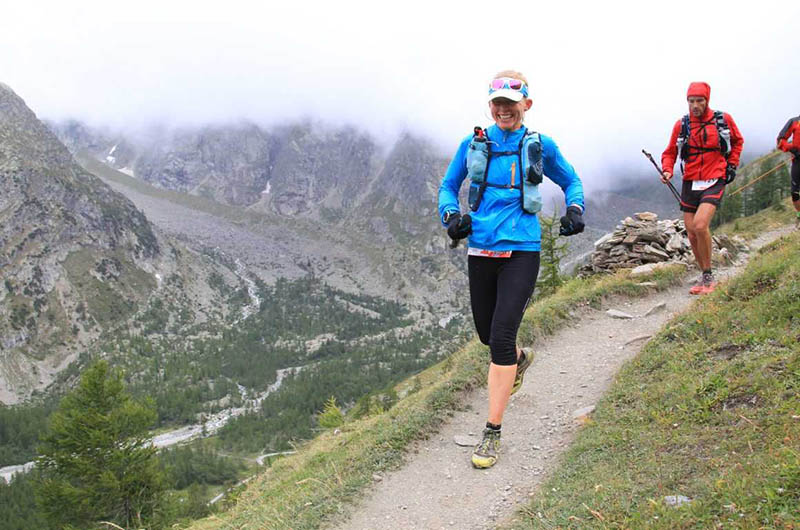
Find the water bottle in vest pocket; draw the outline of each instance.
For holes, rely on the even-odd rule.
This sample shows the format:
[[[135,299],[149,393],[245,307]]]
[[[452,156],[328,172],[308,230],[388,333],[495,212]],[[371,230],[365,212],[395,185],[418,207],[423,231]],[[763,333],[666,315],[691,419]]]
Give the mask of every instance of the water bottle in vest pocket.
[[[467,170],[469,178],[473,183],[478,184],[482,183],[484,179],[488,162],[488,144],[485,137],[481,136],[475,136],[470,143],[466,157]]]
[[[487,173],[489,154],[489,146],[484,131],[476,126],[474,135],[469,145],[466,156],[467,174],[471,182],[469,191],[468,202],[471,207],[475,207],[481,193],[482,185]]]
[[[522,156],[523,171],[522,188],[522,208],[526,213],[535,214],[541,210],[542,206],[542,198],[537,186],[543,181],[543,172],[542,145],[538,133],[534,133],[527,134],[523,143],[521,156]]]

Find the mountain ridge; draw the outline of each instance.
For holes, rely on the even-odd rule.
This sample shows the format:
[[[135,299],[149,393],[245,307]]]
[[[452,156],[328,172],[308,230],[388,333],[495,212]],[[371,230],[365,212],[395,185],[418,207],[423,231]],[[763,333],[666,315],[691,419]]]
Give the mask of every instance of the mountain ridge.
[[[153,295],[194,301],[193,317],[202,322],[213,305],[225,306],[219,298],[199,296],[200,291],[210,292],[200,271],[212,267],[206,258],[192,258],[159,233],[130,201],[75,163],[69,151],[10,88],[4,85],[0,89],[0,184],[5,188],[0,203],[0,265],[3,271],[3,287],[0,291],[0,340],[4,354],[0,360],[0,401],[12,403],[46,387],[105,331],[134,317]],[[190,287],[181,292],[171,284],[171,278],[182,278],[181,283]],[[240,282],[232,272],[222,273],[228,283],[235,285]]]

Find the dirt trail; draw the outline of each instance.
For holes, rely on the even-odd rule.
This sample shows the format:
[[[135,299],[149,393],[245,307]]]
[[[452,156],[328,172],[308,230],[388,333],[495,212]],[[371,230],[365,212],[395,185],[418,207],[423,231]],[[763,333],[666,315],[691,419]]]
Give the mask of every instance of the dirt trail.
[[[411,446],[408,462],[403,468],[377,478],[365,500],[354,509],[350,519],[338,524],[337,529],[492,529],[497,522],[511,516],[518,507],[528,501],[572,441],[579,426],[573,415],[578,410],[595,404],[607,390],[623,363],[635,356],[647,340],[644,336],[654,335],[670,319],[687,308],[694,298],[687,293],[692,275],[683,285],[639,299],[611,301],[599,310],[586,310],[580,322],[532,345],[536,357],[519,392],[512,398],[504,418],[501,454],[496,465],[488,470],[474,470],[470,463],[471,448],[454,444],[454,436],[480,435],[486,418],[487,394],[484,388],[467,396],[465,410],[455,413],[431,438]],[[763,234],[750,247],[756,248],[788,232],[790,227]],[[616,309],[638,317],[627,321],[606,315],[606,309]],[[741,265],[717,272],[723,280],[742,269]],[[662,304],[666,304],[647,317],[642,315]]]

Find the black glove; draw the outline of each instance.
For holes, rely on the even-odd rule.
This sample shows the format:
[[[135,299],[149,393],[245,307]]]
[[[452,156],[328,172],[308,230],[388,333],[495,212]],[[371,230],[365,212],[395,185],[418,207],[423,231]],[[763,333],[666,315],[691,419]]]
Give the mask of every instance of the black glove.
[[[471,216],[468,214],[462,215],[458,213],[454,213],[449,216],[447,222],[447,233],[450,238],[454,240],[458,240],[466,238],[472,231],[472,226]]]
[[[736,176],[736,168],[733,164],[728,164],[726,167],[725,178],[725,185],[729,184],[734,181],[734,180]]]
[[[559,232],[563,236],[568,236],[580,233],[584,231],[585,225],[582,218],[582,212],[580,208],[576,206],[569,206],[566,211],[566,215],[561,217],[560,222],[561,226]]]

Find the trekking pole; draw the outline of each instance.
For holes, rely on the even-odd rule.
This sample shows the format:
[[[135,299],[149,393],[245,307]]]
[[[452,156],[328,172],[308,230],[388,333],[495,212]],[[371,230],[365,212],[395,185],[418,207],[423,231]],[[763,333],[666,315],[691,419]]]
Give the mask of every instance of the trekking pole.
[[[651,154],[644,149],[642,149],[642,153],[649,159],[654,166],[658,172],[661,178],[663,183],[663,172],[656,162],[653,158]],[[668,180],[665,182],[669,187],[676,200],[680,203],[681,201],[680,195],[677,191],[672,182]]]
[[[757,177],[751,180],[730,193],[729,197],[731,197],[742,191],[758,181],[788,164],[788,159],[775,167],[769,170]]]

